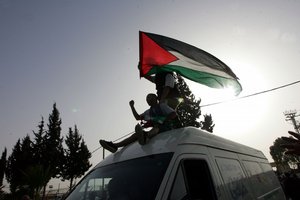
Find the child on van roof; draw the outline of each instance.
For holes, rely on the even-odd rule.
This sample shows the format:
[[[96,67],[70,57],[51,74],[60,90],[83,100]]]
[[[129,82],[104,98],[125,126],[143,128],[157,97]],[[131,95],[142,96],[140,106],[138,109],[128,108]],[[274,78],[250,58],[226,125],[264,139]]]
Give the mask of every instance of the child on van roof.
[[[135,127],[135,133],[129,137],[117,143],[115,143],[103,140],[99,141],[102,147],[108,150],[113,153],[116,152],[119,147],[122,147],[127,145],[138,140],[138,142],[142,145],[146,144],[148,140],[156,135],[161,132],[169,130],[174,128],[173,120],[178,116],[175,111],[165,103],[158,103],[158,97],[154,94],[151,93],[147,95],[146,100],[150,108],[143,113],[142,114],[138,114],[134,106],[134,102],[132,99],[129,103],[133,114],[136,120],[143,120],[147,122],[143,127],[138,123]],[[145,131],[142,129],[148,127],[154,127],[149,131]]]
[[[181,101],[181,97],[180,93],[176,84],[176,74],[172,72],[162,71],[158,71],[155,75],[151,76],[145,76],[146,79],[154,83],[155,83],[157,94],[157,96],[159,103],[165,102],[167,105],[175,110],[180,103]]]

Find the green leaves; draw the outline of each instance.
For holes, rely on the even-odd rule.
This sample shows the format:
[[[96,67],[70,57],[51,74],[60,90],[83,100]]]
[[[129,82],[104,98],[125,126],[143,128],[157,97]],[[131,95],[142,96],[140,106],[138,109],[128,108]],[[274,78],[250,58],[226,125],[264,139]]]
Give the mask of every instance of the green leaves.
[[[80,135],[76,125],[75,124],[74,131],[70,128],[69,127],[69,132],[67,136],[66,137],[65,144],[66,142],[67,147],[64,152],[64,161],[61,173],[63,179],[70,180],[70,189],[72,188],[73,180],[77,178],[80,178],[91,166],[89,159],[91,156],[91,154],[88,149],[81,135]]]
[[[300,161],[298,156],[291,155],[287,155],[283,153],[286,151],[285,148],[280,147],[288,142],[285,141],[281,138],[277,138],[274,142],[272,146],[270,148],[270,153],[274,161],[279,168],[282,167],[287,166],[291,166],[295,165]]]
[[[45,129],[45,124],[43,116],[38,126],[38,132],[33,131],[34,137],[32,141],[28,135],[22,139],[19,139],[13,149],[11,154],[8,158],[5,167],[6,178],[10,185],[11,192],[16,193],[21,190],[26,190],[31,196],[38,196],[40,192],[41,188],[45,188],[50,179],[61,177],[70,181],[72,186],[73,179],[81,176],[88,170],[91,165],[89,162],[91,155],[81,135],[80,135],[76,125],[75,126],[74,131],[70,128],[65,141],[67,147],[65,150],[63,145],[64,139],[61,135],[61,125],[62,121],[58,110],[55,103],[51,113],[49,116],[49,121],[47,125],[48,129]],[[0,161],[0,179],[1,177],[1,172],[4,159],[4,154]]]
[[[201,106],[200,108],[201,99],[197,100],[192,92],[189,88],[184,79],[179,75],[177,75],[177,78],[178,82],[176,83],[176,87],[177,87],[183,99],[182,104],[181,102],[177,108],[177,114],[181,122],[183,127],[192,126],[206,130],[210,132],[213,132],[213,127],[214,129],[215,124],[213,124],[212,117],[209,113],[209,115],[204,115],[204,121],[200,121],[199,119],[201,115]]]

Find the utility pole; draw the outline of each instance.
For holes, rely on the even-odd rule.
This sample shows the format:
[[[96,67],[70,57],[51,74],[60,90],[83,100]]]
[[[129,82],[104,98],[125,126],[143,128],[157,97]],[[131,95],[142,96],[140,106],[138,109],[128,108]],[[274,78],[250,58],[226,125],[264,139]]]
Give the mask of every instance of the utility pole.
[[[286,121],[292,121],[295,131],[299,134],[300,134],[299,131],[300,125],[296,123],[298,122],[296,120],[295,118],[299,116],[300,116],[300,115],[299,113],[298,115],[296,110],[288,110],[290,111],[285,111],[284,114],[286,118]]]

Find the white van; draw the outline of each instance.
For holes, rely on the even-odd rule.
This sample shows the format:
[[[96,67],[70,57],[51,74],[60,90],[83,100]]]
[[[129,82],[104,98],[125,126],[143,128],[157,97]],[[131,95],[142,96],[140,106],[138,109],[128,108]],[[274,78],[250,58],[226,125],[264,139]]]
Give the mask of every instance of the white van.
[[[142,146],[137,143],[133,143],[112,154],[99,163],[89,174],[84,177],[66,198],[68,200],[191,200],[236,199],[240,200],[265,199],[284,200],[285,196],[279,182],[268,161],[261,151],[239,144],[192,127],[187,127],[161,133],[150,140],[148,144]]]

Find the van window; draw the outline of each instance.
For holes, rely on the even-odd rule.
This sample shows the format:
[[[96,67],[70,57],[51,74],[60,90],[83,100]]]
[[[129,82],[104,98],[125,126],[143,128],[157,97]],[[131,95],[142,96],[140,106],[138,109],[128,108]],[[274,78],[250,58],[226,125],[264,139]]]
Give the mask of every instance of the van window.
[[[254,161],[243,161],[243,163],[246,169],[246,171],[249,176],[249,178],[253,187],[253,191],[259,199],[260,198],[271,198],[269,199],[276,198],[282,196],[280,186],[278,182],[277,178],[272,170],[271,166],[269,164],[263,163],[258,163]]]
[[[207,164],[205,160],[187,159],[182,160],[177,172],[176,176],[170,195],[169,200],[174,200],[187,199],[191,200],[196,199],[207,200],[211,200],[216,199],[216,197],[212,179],[211,180],[211,175]]]
[[[269,165],[271,164],[265,163],[260,163],[260,165],[264,173],[264,177],[266,181],[270,184],[274,186],[279,186],[279,184],[278,179],[273,170],[271,166]]]
[[[229,158],[222,158],[218,157],[217,159],[216,157],[217,164],[223,180],[230,193],[231,199],[242,199],[244,200],[249,199],[253,199],[248,188],[247,187],[246,181],[246,177],[244,173],[238,160],[233,159]]]
[[[187,191],[183,174],[183,170],[181,166],[180,166],[177,172],[176,176],[171,192],[169,199],[170,200],[177,200],[184,199],[185,196],[187,196]]]
[[[254,192],[257,196],[258,197],[262,195],[267,192],[267,191],[271,189],[266,186],[268,186],[267,181],[263,175],[263,172],[261,168],[257,162],[249,161],[243,161],[245,168],[250,180],[251,184],[253,187]]]
[[[172,157],[173,153],[163,153],[165,154],[152,155],[144,157],[113,164],[95,169],[84,178],[75,188],[65,200],[100,200],[117,199],[122,197],[122,200],[151,200],[155,199],[158,190],[167,168]]]

